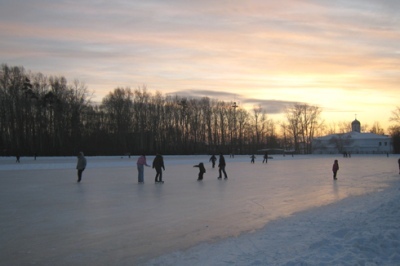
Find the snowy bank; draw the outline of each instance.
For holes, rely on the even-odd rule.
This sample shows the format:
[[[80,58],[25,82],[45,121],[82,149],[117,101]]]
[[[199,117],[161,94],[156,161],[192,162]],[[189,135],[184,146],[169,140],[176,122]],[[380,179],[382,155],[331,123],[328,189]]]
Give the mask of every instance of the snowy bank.
[[[400,194],[399,181],[394,181],[390,188],[383,191],[360,196],[350,197],[336,203],[295,214],[290,217],[276,220],[269,223],[266,227],[251,234],[245,234],[235,238],[230,238],[221,242],[209,244],[202,244],[184,251],[176,252],[148,261],[147,265],[400,265]]]

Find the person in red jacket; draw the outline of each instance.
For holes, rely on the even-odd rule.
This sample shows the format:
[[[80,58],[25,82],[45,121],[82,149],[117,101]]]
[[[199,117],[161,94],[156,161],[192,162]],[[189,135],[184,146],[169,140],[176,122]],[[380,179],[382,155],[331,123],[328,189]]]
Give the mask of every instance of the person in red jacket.
[[[339,167],[338,160],[335,160],[332,168],[333,174],[333,179],[336,180],[337,180],[337,172],[339,169]]]

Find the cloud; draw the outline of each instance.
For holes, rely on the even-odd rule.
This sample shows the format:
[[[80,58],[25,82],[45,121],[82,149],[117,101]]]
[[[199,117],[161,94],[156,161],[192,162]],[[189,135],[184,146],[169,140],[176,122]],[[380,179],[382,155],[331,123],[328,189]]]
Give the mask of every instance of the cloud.
[[[266,100],[251,98],[245,98],[241,100],[241,104],[253,105],[251,106],[256,107],[260,106],[267,114],[280,114],[284,113],[287,108],[292,106],[296,104],[301,104],[301,102],[292,101],[274,100]]]
[[[193,98],[197,98],[208,97],[214,99],[218,99],[218,100],[227,102],[234,101],[234,99],[238,97],[239,96],[235,93],[227,92],[223,91],[209,90],[199,90],[189,89],[191,90],[187,90],[173,91],[166,94],[171,95],[177,95],[182,97]]]
[[[354,99],[358,109],[371,107],[362,107],[359,95],[378,90],[380,95],[375,93],[373,100],[378,104],[392,105],[393,96],[397,95],[400,72],[398,67],[400,35],[400,22],[397,18],[400,2],[395,0],[365,0],[343,1],[314,0],[254,1],[227,0],[217,1],[152,0],[146,1],[91,1],[83,0],[78,2],[41,0],[33,1],[7,0],[2,2],[0,13],[0,58],[10,65],[22,65],[28,69],[50,75],[64,75],[70,80],[83,78],[89,89],[93,89],[100,98],[116,87],[134,87],[138,84],[147,84],[149,88],[166,93],[178,92],[200,96],[204,95],[230,101],[237,100],[249,106],[260,104],[272,113],[282,111],[285,105],[295,101],[306,102],[332,108],[334,97],[335,105],[348,106]]]
[[[217,99],[221,101],[228,102],[236,102],[239,106],[248,108],[259,107],[259,106],[268,114],[281,114],[285,112],[286,108],[302,102],[295,101],[273,100],[252,98],[248,98],[236,93],[224,92],[225,91],[203,90],[185,90],[183,91],[175,91],[167,94],[170,95],[177,95],[181,97],[193,98],[197,98],[208,97],[212,99]]]

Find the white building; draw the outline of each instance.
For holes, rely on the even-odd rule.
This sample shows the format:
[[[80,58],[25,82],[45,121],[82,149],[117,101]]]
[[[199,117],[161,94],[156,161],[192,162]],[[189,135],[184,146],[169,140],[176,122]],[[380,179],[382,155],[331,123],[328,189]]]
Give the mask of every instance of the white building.
[[[352,131],[347,133],[339,134],[333,134],[317,138],[314,139],[312,143],[313,153],[316,154],[325,154],[346,153],[357,154],[390,153],[392,150],[392,146],[391,137],[384,135],[379,135],[372,133],[361,133],[361,124],[356,118],[352,123]]]

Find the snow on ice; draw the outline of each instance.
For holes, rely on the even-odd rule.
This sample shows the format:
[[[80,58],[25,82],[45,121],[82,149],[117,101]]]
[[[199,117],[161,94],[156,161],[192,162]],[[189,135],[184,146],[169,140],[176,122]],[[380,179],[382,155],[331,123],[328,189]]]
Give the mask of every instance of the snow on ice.
[[[400,177],[396,157],[383,155],[355,155],[351,157],[311,156],[275,156],[266,164],[262,164],[262,156],[258,156],[254,165],[250,163],[250,156],[226,156],[228,180],[217,180],[218,168],[212,169],[207,156],[164,156],[166,170],[163,176],[164,184],[154,184],[155,170],[145,167],[145,184],[137,184],[136,157],[87,157],[88,166],[83,175],[83,183],[76,183],[76,157],[39,157],[36,161],[28,157],[22,157],[19,165],[10,157],[0,158],[0,231],[0,259],[4,265],[255,265],[400,265],[400,231],[398,226],[400,218]],[[202,182],[197,181],[198,169],[192,166],[201,162],[205,163],[207,171]],[[331,169],[334,159],[339,159],[338,181],[333,181]],[[155,156],[148,156],[147,160],[150,165]]]

